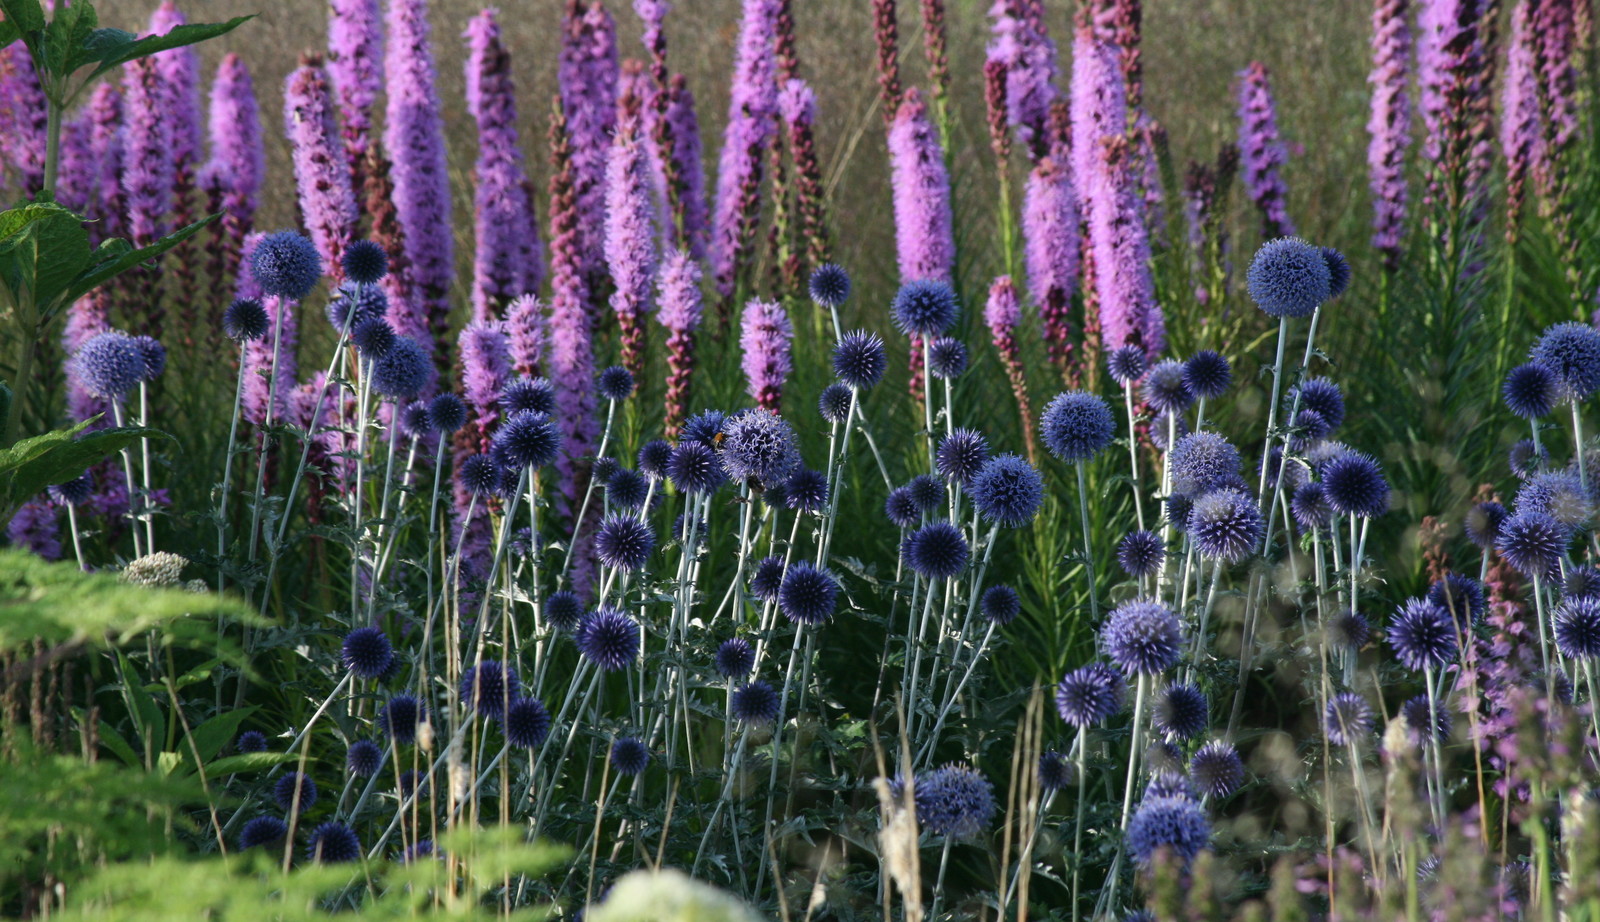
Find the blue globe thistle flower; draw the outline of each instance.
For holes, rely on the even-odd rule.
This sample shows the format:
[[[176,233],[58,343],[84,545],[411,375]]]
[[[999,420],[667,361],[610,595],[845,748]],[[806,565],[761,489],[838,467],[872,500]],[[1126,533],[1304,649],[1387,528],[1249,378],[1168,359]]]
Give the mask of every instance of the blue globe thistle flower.
[[[1590,496],[1577,473],[1568,471],[1552,471],[1534,475],[1519,489],[1513,503],[1514,513],[1543,513],[1568,526],[1577,526],[1587,520],[1593,510]]]
[[[1354,653],[1366,645],[1371,638],[1372,630],[1369,621],[1358,612],[1344,610],[1329,619],[1326,628],[1326,634],[1329,644],[1336,649]]]
[[[1200,350],[1184,361],[1183,380],[1189,392],[1199,398],[1215,399],[1226,393],[1233,380],[1231,365],[1225,357],[1212,350]]]
[[[499,480],[499,469],[486,453],[468,457],[457,470],[457,481],[465,491],[479,496],[493,492],[497,488]]]
[[[1327,426],[1327,433],[1338,429],[1346,419],[1346,409],[1342,392],[1337,384],[1327,378],[1317,377],[1308,379],[1300,386],[1290,388],[1285,400],[1291,408],[1297,399],[1301,409],[1315,412]]]
[[[824,263],[816,268],[811,274],[808,287],[811,299],[821,307],[836,308],[845,303],[851,292],[851,280],[846,270],[834,263]]]
[[[1457,650],[1456,629],[1449,613],[1445,608],[1427,599],[1414,598],[1407,601],[1398,611],[1387,632],[1387,637],[1401,663],[1413,671],[1422,671],[1427,667],[1441,667],[1455,657]]]
[[[1432,584],[1427,595],[1428,600],[1448,612],[1459,631],[1466,632],[1483,617],[1487,610],[1487,599],[1482,584],[1472,577],[1452,572]]]
[[[1250,295],[1260,309],[1271,316],[1281,318],[1299,318],[1311,315],[1319,305],[1332,296],[1332,280],[1328,264],[1320,249],[1297,237],[1282,237],[1267,242],[1257,251],[1247,271],[1247,287]]]
[[[1323,439],[1307,447],[1305,454],[1306,461],[1315,469],[1319,469],[1323,466],[1354,452],[1347,444],[1331,439]]]
[[[804,513],[819,513],[827,506],[829,492],[827,478],[820,472],[802,467],[795,470],[786,483],[787,505],[789,509]]]
[[[1065,756],[1055,750],[1047,750],[1040,754],[1038,766],[1038,781],[1041,790],[1045,792],[1056,792],[1076,782],[1075,769]]]
[[[737,481],[756,480],[769,487],[784,481],[800,463],[796,437],[792,426],[778,415],[763,408],[753,408],[739,413],[727,420],[723,427],[724,438],[721,445],[721,458],[724,469],[730,479]]]
[[[1120,385],[1129,386],[1144,375],[1148,367],[1146,352],[1140,345],[1123,345],[1110,351],[1107,356],[1107,369],[1110,377]]]
[[[689,419],[680,431],[680,445],[684,442],[696,442],[711,443],[718,434],[722,432],[728,416],[720,410],[711,409],[704,411]]]
[[[400,432],[408,438],[419,438],[430,430],[428,410],[428,403],[418,400],[408,404],[400,411],[399,418]]]
[[[778,599],[779,610],[788,619],[801,625],[817,625],[827,620],[835,610],[839,588],[837,580],[829,571],[818,568],[806,561],[797,561],[790,566],[781,583]]]
[[[347,750],[346,766],[350,774],[359,777],[372,777],[382,765],[384,754],[383,749],[369,740],[358,740],[350,744]]]
[[[1325,489],[1320,483],[1308,482],[1296,488],[1291,500],[1290,509],[1292,517],[1301,530],[1305,532],[1328,528],[1333,512],[1332,508],[1327,499]]]
[[[48,489],[49,496],[56,504],[76,506],[87,502],[94,493],[94,480],[91,472],[86,472],[64,483],[51,485]]]
[[[1230,795],[1242,785],[1245,779],[1245,769],[1240,757],[1232,745],[1219,741],[1213,741],[1203,746],[1195,753],[1190,762],[1190,775],[1199,791],[1210,798],[1219,799]]]
[[[1194,495],[1200,495],[1238,478],[1241,470],[1241,461],[1238,449],[1220,435],[1202,430],[1180,438],[1170,453],[1169,464],[1172,489],[1176,492]]]
[[[1142,400],[1158,415],[1180,413],[1193,403],[1195,396],[1187,384],[1184,363],[1170,359],[1159,362],[1150,369],[1145,378],[1141,391]]]
[[[373,390],[382,395],[399,400],[411,400],[431,385],[437,374],[430,356],[413,338],[401,336],[395,339],[393,345],[373,364],[371,381]]]
[[[589,615],[581,624],[574,638],[580,653],[604,671],[616,671],[624,668],[637,657],[640,647],[639,629],[636,622],[623,612],[610,608],[600,608]]]
[[[553,386],[548,379],[519,377],[508,381],[504,386],[499,397],[499,404],[507,417],[523,411],[553,414],[555,410],[555,395]]]
[[[773,724],[779,716],[780,702],[778,693],[766,682],[757,680],[743,685],[733,691],[730,700],[730,708],[733,716],[739,722],[758,725]]]
[[[832,356],[834,375],[847,387],[859,389],[869,389],[881,380],[887,368],[887,356],[883,340],[876,334],[861,329],[844,334],[835,345]]]
[[[1181,759],[1175,753],[1163,754],[1163,743],[1151,746],[1151,751],[1147,756],[1156,756],[1157,761],[1175,763],[1170,767],[1164,767],[1153,770],[1143,792],[1142,799],[1147,800],[1165,797],[1180,798],[1186,800],[1196,800],[1199,796],[1192,783],[1181,771]]]
[[[945,521],[936,521],[924,526],[911,534],[902,542],[901,557],[912,571],[926,580],[933,581],[952,578],[964,569],[969,559],[969,546],[960,529]]]
[[[248,820],[241,831],[238,842],[238,848],[242,851],[257,847],[281,843],[288,831],[287,825],[283,820],[273,816],[260,816]]]
[[[561,432],[546,414],[534,412],[523,412],[504,421],[493,437],[490,452],[493,459],[501,468],[512,468],[518,471],[531,467],[536,468],[544,467],[554,461],[562,442]]]
[[[1002,627],[1011,623],[1021,613],[1021,601],[1019,595],[1012,587],[1002,584],[996,584],[986,588],[980,599],[980,613],[986,621]]]
[[[1049,451],[1061,460],[1071,463],[1090,459],[1109,445],[1115,434],[1115,422],[1109,406],[1098,396],[1085,392],[1074,391],[1060,394],[1051,400],[1041,416],[1040,431],[1043,442]]]
[[[1495,547],[1511,566],[1526,577],[1547,576],[1555,571],[1564,555],[1571,536],[1571,529],[1550,515],[1537,512],[1527,512],[1508,516],[1501,522]]]
[[[665,440],[657,439],[646,442],[640,449],[637,456],[638,469],[647,476],[658,480],[667,476],[667,470],[673,451],[672,445]]]
[[[624,468],[616,471],[605,483],[606,498],[613,506],[634,511],[643,505],[649,489],[648,483],[642,475],[634,471]]]
[[[1508,453],[1508,466],[1513,475],[1521,479],[1526,480],[1542,471],[1548,465],[1549,459],[1548,449],[1530,439],[1522,439],[1515,443]]]
[[[351,673],[362,679],[377,679],[387,672],[394,658],[393,648],[388,638],[381,629],[370,626],[354,629],[345,636],[342,647],[342,662]]]
[[[309,239],[295,231],[281,231],[262,236],[253,252],[251,259],[253,275],[264,294],[300,302],[311,292],[323,275],[323,263],[315,247]]]
[[[610,366],[599,373],[596,381],[597,393],[603,399],[609,401],[623,401],[632,396],[635,384],[633,375],[623,366]]]
[[[769,508],[776,510],[786,508],[788,504],[788,480],[786,479],[773,484],[764,486],[759,495],[762,503]]]
[[[727,480],[716,452],[708,445],[700,441],[683,440],[675,447],[667,468],[667,475],[678,491],[691,495],[713,492]]]
[[[985,831],[993,821],[996,809],[992,784],[977,770],[958,764],[945,765],[916,775],[914,791],[917,820],[921,827],[954,840],[972,839]]]
[[[716,670],[724,679],[734,679],[746,676],[753,670],[755,663],[753,650],[747,641],[739,637],[734,637],[721,642],[715,654],[714,661]]]
[[[1181,633],[1177,617],[1169,608],[1154,599],[1135,599],[1124,603],[1112,611],[1101,630],[1101,644],[1109,658],[1127,674],[1159,674],[1176,664],[1181,648]]]
[[[645,564],[654,548],[655,536],[649,525],[628,514],[611,514],[604,518],[597,529],[594,541],[594,548],[601,563],[608,567],[626,570],[637,570]]]
[[[1503,505],[1497,502],[1482,502],[1474,505],[1464,517],[1464,529],[1467,536],[1472,543],[1481,549],[1487,549],[1497,541],[1500,528],[1508,514]]]
[[[507,705],[520,697],[520,679],[515,672],[508,671],[500,661],[485,659],[465,671],[460,682],[460,697],[468,709],[487,717],[498,718],[503,714]]]
[[[359,861],[362,856],[361,844],[355,832],[341,822],[329,821],[318,825],[311,834],[306,854],[310,860],[322,863],[346,863]]]
[[[167,352],[164,346],[153,337],[146,335],[134,336],[134,341],[141,351],[142,363],[141,381],[150,382],[158,378],[165,368],[167,359]]]
[[[1329,271],[1330,282],[1329,291],[1329,299],[1335,299],[1347,290],[1352,274],[1351,266],[1342,253],[1332,247],[1319,247]]]
[[[1549,414],[1561,398],[1561,380],[1548,365],[1532,362],[1515,367],[1508,373],[1502,388],[1504,402],[1513,415],[1529,420],[1536,419]]]
[[[966,485],[979,472],[989,456],[989,448],[986,438],[978,431],[967,428],[956,428],[940,441],[935,454],[935,468],[939,474],[948,480]]]
[[[1173,683],[1166,686],[1156,698],[1152,712],[1153,725],[1159,732],[1184,740],[1192,739],[1204,731],[1208,725],[1209,709],[1207,697],[1199,688],[1190,684]]]
[[[1574,565],[1570,567],[1563,583],[1562,594],[1564,598],[1600,598],[1600,567]]]
[[[423,712],[421,705],[417,698],[409,694],[400,694],[390,698],[378,713],[377,724],[386,737],[398,744],[408,744],[415,741],[419,724],[422,722]]]
[[[1209,842],[1210,826],[1200,805],[1186,796],[1163,796],[1144,799],[1128,822],[1126,837],[1129,854],[1142,866],[1148,867],[1159,850],[1167,849],[1184,862],[1192,860]]]
[[[402,864],[415,864],[423,859],[437,857],[442,859],[443,856],[438,853],[435,843],[428,839],[420,839],[402,851],[401,860]]]
[[[914,280],[901,286],[891,304],[891,313],[894,324],[903,332],[931,338],[940,335],[953,326],[959,316],[959,307],[956,294],[949,284],[935,280]]]
[[[614,741],[611,750],[611,758],[612,768],[620,775],[627,777],[637,776],[643,772],[647,766],[650,758],[649,750],[641,740],[633,737],[620,737]]]
[[[1370,734],[1373,726],[1373,713],[1366,700],[1357,693],[1345,692],[1337,695],[1327,703],[1324,719],[1324,729],[1330,744],[1336,746],[1350,745]]]
[[[389,299],[383,288],[375,286],[363,286],[346,283],[335,290],[325,305],[324,314],[330,326],[341,335],[351,333],[361,323],[370,319],[386,319],[389,308]]]
[[[1271,491],[1277,490],[1279,473],[1281,468],[1283,480],[1283,489],[1291,495],[1309,481],[1310,475],[1306,466],[1298,459],[1292,457],[1285,463],[1283,456],[1283,445],[1274,443],[1259,464],[1265,466],[1266,480],[1266,490]],[[1261,473],[1262,468],[1258,465],[1257,474]]]
[[[273,788],[273,797],[276,804],[285,812],[304,812],[314,806],[318,798],[318,788],[313,779],[306,775],[298,772],[289,772],[278,779]]]
[[[356,323],[350,334],[350,339],[360,355],[370,363],[386,356],[393,347],[398,337],[389,323],[383,318],[366,318]]]
[[[1291,451],[1303,451],[1313,443],[1330,435],[1333,429],[1317,410],[1302,407],[1288,424]],[[1281,454],[1281,446],[1273,446],[1279,449]]]
[[[436,396],[428,406],[428,420],[430,428],[435,432],[444,435],[452,434],[465,425],[467,412],[465,404],[456,394],[445,392]]]
[[[552,720],[547,708],[538,698],[524,697],[515,701],[507,708],[501,723],[502,731],[508,743],[516,748],[531,749],[543,743],[550,731]]]
[[[818,410],[823,420],[832,424],[845,423],[849,414],[853,397],[851,389],[837,382],[824,388],[818,398]]]
[[[571,631],[580,621],[584,613],[582,603],[576,594],[567,590],[558,590],[547,597],[544,602],[543,614],[552,626],[560,630]]]
[[[81,345],[69,362],[69,369],[80,385],[92,395],[109,400],[118,399],[135,388],[143,378],[146,370],[144,352],[137,339],[119,331],[109,330],[91,337]]]
[[[1126,535],[1118,545],[1117,552],[1118,563],[1127,574],[1136,579],[1151,574],[1157,570],[1164,558],[1165,550],[1164,542],[1158,533],[1150,531],[1136,531]]]
[[[1552,325],[1546,330],[1530,351],[1530,359],[1549,368],[1558,376],[1566,399],[1584,399],[1600,388],[1600,332],[1589,324],[1577,322],[1565,322]]]
[[[777,600],[786,568],[785,560],[779,556],[768,556],[757,563],[750,585],[751,594],[762,601],[771,602]]]
[[[1207,559],[1235,563],[1249,556],[1260,542],[1264,529],[1263,515],[1253,499],[1242,491],[1230,488],[1209,492],[1194,501],[1189,517],[1187,530],[1201,556]]]
[[[1190,516],[1193,510],[1194,500],[1190,495],[1174,493],[1165,498],[1164,505],[1165,520],[1179,532],[1187,533]]]
[[[1414,745],[1421,746],[1428,742],[1428,729],[1431,724],[1433,728],[1432,739],[1442,743],[1448,740],[1452,729],[1452,719],[1448,710],[1441,704],[1431,707],[1427,694],[1420,694],[1409,699],[1402,705],[1401,712],[1406,724],[1408,737]]]
[[[248,730],[240,734],[235,741],[235,750],[240,754],[264,752],[268,749],[268,741],[264,734],[255,730]]]
[[[940,481],[929,475],[916,475],[904,485],[908,495],[922,513],[931,513],[937,510],[947,499],[946,489]]]
[[[1588,597],[1567,598],[1556,610],[1553,617],[1553,629],[1556,646],[1563,656],[1573,659],[1593,659],[1600,656],[1600,600]]]
[[[265,337],[270,328],[270,318],[264,307],[256,299],[237,298],[225,309],[222,319],[222,330],[228,338],[237,342],[260,340]]]
[[[380,245],[368,240],[359,240],[350,244],[343,253],[341,260],[345,276],[351,281],[361,285],[372,285],[382,280],[388,274],[389,262],[388,255]]]
[[[428,791],[428,776],[425,771],[413,770],[408,770],[401,773],[398,785],[398,790],[401,797],[406,798],[416,795],[418,799],[425,797]]]
[[[929,373],[936,379],[953,379],[960,376],[966,370],[969,361],[968,350],[962,342],[950,337],[940,337],[929,344]]]
[[[1370,518],[1382,515],[1388,508],[1389,486],[1377,461],[1364,453],[1350,452],[1321,465],[1321,480],[1329,505],[1338,514]]]
[[[922,510],[917,504],[910,488],[905,485],[890,491],[885,502],[885,514],[891,523],[902,529],[915,528],[921,520]]]
[[[1042,503],[1043,493],[1042,477],[1026,460],[1015,454],[1002,454],[987,461],[969,485],[973,502],[982,517],[993,523],[1009,526],[1024,526],[1033,519]]]
[[[1173,436],[1172,443],[1191,432],[1188,424],[1181,414],[1176,416],[1171,413],[1163,413],[1156,416],[1151,422],[1147,430],[1152,443],[1159,451],[1166,452],[1172,447],[1169,443],[1169,425]]]
[[[1059,716],[1068,725],[1081,728],[1104,722],[1121,709],[1125,684],[1122,676],[1107,663],[1095,662],[1068,672],[1057,686],[1056,701]]]

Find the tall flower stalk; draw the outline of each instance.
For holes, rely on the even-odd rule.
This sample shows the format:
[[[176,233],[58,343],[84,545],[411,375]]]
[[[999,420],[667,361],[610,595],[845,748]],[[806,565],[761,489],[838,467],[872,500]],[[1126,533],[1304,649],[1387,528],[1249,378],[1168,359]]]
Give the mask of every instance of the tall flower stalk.
[[[745,0],[736,50],[727,122],[719,163],[712,219],[711,255],[714,286],[719,297],[719,319],[724,330],[729,323],[739,275],[746,261],[759,211],[764,157],[775,136],[778,105],[778,90],[774,58],[779,0]]]
[[[699,264],[685,250],[676,250],[667,256],[661,267],[658,294],[658,321],[667,329],[667,358],[668,376],[666,385],[664,430],[668,436],[677,436],[682,422],[687,418],[691,383],[695,366],[695,335],[702,319],[701,272]]]
[[[1287,160],[1287,151],[1280,138],[1275,104],[1266,67],[1260,61],[1254,61],[1241,72],[1238,90],[1239,144],[1244,185],[1247,193],[1261,214],[1263,239],[1294,235],[1294,225],[1288,214],[1287,187],[1280,173]]]
[[[1407,209],[1406,152],[1411,140],[1411,105],[1408,90],[1408,77],[1411,70],[1411,36],[1408,22],[1409,0],[1375,0],[1372,18],[1372,67],[1368,80],[1372,90],[1370,113],[1367,128],[1370,138],[1368,149],[1369,183],[1374,209],[1372,246],[1382,254],[1385,268],[1391,272],[1399,267],[1404,239],[1404,225]]]
[[[601,0],[568,0],[563,25],[563,35],[558,71],[558,85],[571,145],[573,193],[580,218],[571,231],[580,263],[577,269],[590,294],[599,291],[604,265],[604,229],[606,159],[616,119],[619,74],[614,20]],[[595,311],[599,305],[589,305],[586,310]]]
[[[252,230],[266,168],[262,128],[250,70],[240,55],[230,53],[222,59],[212,83],[208,121],[210,155],[200,174],[200,184],[206,194],[210,211],[223,213],[221,220],[214,225],[209,269],[214,303],[224,300],[225,285],[237,274],[244,240]],[[220,305],[212,319],[214,324],[220,319]]]
[[[630,93],[624,95],[617,131],[611,146],[606,175],[606,200],[604,249],[613,289],[610,302],[621,332],[623,366],[637,379],[644,373],[646,318],[652,305],[652,290],[657,268],[656,208],[650,181],[648,140],[644,137],[640,98]]]
[[[342,278],[342,255],[351,240],[358,217],[355,195],[341,150],[329,85],[318,55],[307,55],[287,79],[284,95],[284,130],[290,141],[301,215],[310,237],[335,279]]]
[[[359,189],[366,183],[365,162],[372,145],[372,119],[373,109],[382,86],[384,67],[383,31],[379,0],[330,0],[328,24],[328,70],[336,95],[345,154],[353,187]]]

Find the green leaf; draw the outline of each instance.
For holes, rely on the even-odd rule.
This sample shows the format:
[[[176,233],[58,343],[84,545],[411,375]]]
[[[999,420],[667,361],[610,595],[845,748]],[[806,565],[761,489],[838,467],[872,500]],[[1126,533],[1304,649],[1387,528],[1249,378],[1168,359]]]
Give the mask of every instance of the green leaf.
[[[241,722],[257,709],[250,707],[229,710],[210,718],[192,729],[190,739],[202,762],[206,762],[214,758],[235,735]],[[193,753],[188,751],[186,746],[186,752],[191,758]]]
[[[14,23],[9,20],[0,20],[0,48],[6,47],[16,41],[20,36],[20,31]]]
[[[115,53],[120,48],[137,40],[137,36],[133,33],[114,28],[97,28],[92,31],[78,50],[77,66],[102,60]]]
[[[31,300],[42,307],[54,303],[90,265],[91,253],[88,235],[80,216],[54,203],[38,202],[0,213],[0,281],[20,303],[25,302],[24,292],[31,293]]]
[[[240,754],[219,759],[207,765],[207,777],[213,778],[225,775],[269,769],[278,765],[298,760],[298,755],[293,753],[256,752]]]
[[[135,427],[113,428],[80,435],[87,422],[19,441],[9,448],[0,450],[0,513],[9,521],[9,513],[50,486],[73,480],[89,468],[122,449],[138,443],[142,438],[171,439],[158,430]]]
[[[163,51],[185,46],[224,35],[255,16],[234,17],[225,23],[190,24],[178,26],[163,35],[140,38],[130,42],[117,43],[97,51],[88,61],[98,63],[88,79],[92,80],[104,73],[127,62]]]
[[[0,379],[0,431],[4,431],[9,418],[14,396],[10,388],[4,381]]]
[[[138,755],[118,731],[102,719],[99,723],[99,742],[130,767],[138,767],[143,763]]]
[[[146,753],[159,753],[164,745],[166,733],[166,716],[154,698],[137,679],[137,674],[132,665],[125,656],[119,654],[117,658],[121,675],[121,686]]]
[[[6,20],[12,23],[21,33],[46,29],[46,21],[44,11],[39,0],[0,0],[0,12],[4,12]]]
[[[185,227],[145,247],[135,250],[126,241],[116,240],[105,242],[93,252],[88,268],[76,277],[56,301],[48,305],[41,299],[44,317],[48,319],[65,306],[82,297],[105,282],[140,263],[157,257],[190,238],[221,216],[218,212]]]
[[[69,74],[79,66],[82,48],[98,24],[93,6],[86,4],[75,4],[57,10],[46,31],[44,47],[45,57],[45,72],[63,77]]]

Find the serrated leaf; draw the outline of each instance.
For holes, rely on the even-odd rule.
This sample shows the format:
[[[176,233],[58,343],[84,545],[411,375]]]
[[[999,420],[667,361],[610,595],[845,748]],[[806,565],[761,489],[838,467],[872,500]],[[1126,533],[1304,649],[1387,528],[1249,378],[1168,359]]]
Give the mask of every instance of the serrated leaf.
[[[48,202],[36,202],[0,214],[0,285],[4,285],[19,302],[31,300],[41,306],[53,304],[90,265],[91,253],[87,231],[83,227],[82,218],[69,210]],[[32,297],[25,300],[24,291]]]
[[[93,260],[67,287],[61,296],[47,305],[41,298],[42,315],[47,319],[66,306],[87,294],[105,282],[140,263],[157,257],[188,239],[220,217],[219,213],[211,215],[149,245],[136,250],[124,242],[119,246],[103,244],[93,252]]]
[[[178,26],[163,35],[149,36],[114,45],[90,60],[98,64],[88,79],[92,80],[104,73],[127,62],[164,51],[205,41],[225,34],[255,16],[251,15],[234,18],[224,23],[187,24]]]

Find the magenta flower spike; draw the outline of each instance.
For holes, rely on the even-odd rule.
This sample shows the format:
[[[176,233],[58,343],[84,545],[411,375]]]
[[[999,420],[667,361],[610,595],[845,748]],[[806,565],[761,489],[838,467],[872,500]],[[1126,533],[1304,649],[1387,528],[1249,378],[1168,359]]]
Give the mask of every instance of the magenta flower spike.
[[[1241,71],[1238,93],[1239,140],[1242,179],[1247,193],[1262,214],[1262,235],[1267,239],[1293,235],[1295,231],[1287,209],[1287,187],[1280,172],[1287,160],[1287,151],[1280,139],[1275,108],[1268,73],[1264,65],[1257,60]]]
[[[610,152],[606,177],[605,256],[614,287],[610,302],[621,329],[623,366],[637,378],[642,374],[644,359],[644,315],[649,311],[657,264],[655,223],[658,211],[649,166],[649,143],[642,133],[642,117],[637,106],[637,97],[628,95]]]
[[[1411,65],[1411,36],[1408,20],[1409,0],[1376,0],[1372,18],[1372,69],[1368,81],[1372,88],[1371,108],[1367,128],[1370,138],[1368,149],[1369,185],[1374,208],[1372,245],[1383,255],[1386,267],[1392,270],[1398,267],[1403,240],[1408,198],[1408,189],[1405,172],[1407,151],[1411,135],[1411,106],[1407,83]]]
[[[730,307],[740,266],[750,245],[751,231],[759,211],[759,199],[764,153],[775,135],[778,91],[774,58],[779,1],[775,0],[745,0],[734,64],[728,117],[719,162],[712,222],[711,257],[715,289],[722,300],[722,309]]]
[[[658,297],[658,320],[668,332],[668,376],[666,388],[665,430],[669,436],[676,434],[688,411],[688,399],[695,361],[694,345],[696,331],[702,321],[703,309],[700,284],[702,275],[699,263],[686,251],[679,249],[669,254],[661,266]]]
[[[1058,68],[1056,46],[1046,32],[1043,17],[1034,15],[1030,0],[995,0],[989,11],[992,39],[988,48],[988,59],[1001,62],[1005,68],[1005,97],[1007,121],[1036,162],[1050,153],[1050,142],[1048,129],[1050,108],[1057,95],[1055,84]]]
[[[1548,156],[1539,173],[1544,195],[1559,199],[1563,191],[1560,187],[1565,181],[1564,155],[1577,137],[1580,129],[1577,92],[1580,77],[1577,68],[1580,25],[1578,20],[1580,4],[1571,0],[1548,0],[1533,5],[1531,25],[1537,57],[1538,85],[1548,113],[1544,127]]]
[[[615,21],[601,0],[568,0],[557,79],[571,147],[576,201],[580,220],[573,230],[580,263],[578,269],[589,292],[594,290],[604,269],[605,170],[610,141],[615,125],[618,93],[619,71]],[[585,307],[593,313],[597,305]]]
[[[1507,233],[1515,235],[1529,180],[1547,175],[1547,152],[1544,127],[1545,117],[1539,96],[1539,68],[1537,40],[1530,22],[1530,4],[1518,4],[1513,9],[1512,24],[1502,88],[1499,141],[1506,163]]]
[[[160,52],[153,56],[162,87],[163,107],[159,113],[170,125],[171,143],[169,155],[172,171],[174,215],[176,226],[185,226],[194,220],[193,192],[196,187],[202,147],[202,121],[199,85],[199,55],[196,47],[192,45]],[[187,19],[172,0],[165,0],[150,17],[149,35],[162,35],[181,25],[187,24]]]
[[[1097,154],[1100,138],[1125,134],[1127,130],[1127,97],[1115,45],[1095,39],[1090,28],[1079,28],[1075,33],[1073,56],[1070,104],[1073,174],[1079,194],[1080,207],[1087,221],[1090,207],[1088,192],[1092,178],[1101,166]]]
[[[156,57],[137,59],[124,67],[124,103],[125,123],[123,135],[122,194],[126,217],[125,229],[136,246],[150,245],[171,230],[170,217],[173,207],[174,165],[171,155],[173,142],[173,121],[165,115],[166,91]],[[142,311],[133,324],[139,332],[161,339],[166,312],[160,293],[161,263],[136,270],[133,279],[133,301]]]
[[[505,385],[514,378],[510,348],[511,344],[502,322],[490,320],[471,323],[461,331],[458,342],[461,367],[462,395],[471,412],[471,419],[476,425],[482,443],[478,450],[485,449],[501,418],[499,400]]]
[[[549,324],[550,338],[547,373],[556,389],[556,419],[563,433],[562,450],[556,461],[562,496],[569,511],[575,515],[587,472],[585,460],[594,450],[599,432],[595,415],[594,364],[591,315],[588,307],[590,292],[582,274],[583,262],[577,230],[582,218],[576,193],[576,166],[572,157],[572,137],[566,133],[565,111],[557,112],[551,131],[553,173],[550,188],[550,258],[551,292]],[[581,531],[585,523],[577,523],[575,531]]]
[[[333,102],[325,72],[316,56],[308,56],[287,78],[284,96],[284,126],[290,145],[302,219],[312,241],[335,280],[343,279],[342,256],[358,220],[357,205],[334,117]]]
[[[1036,454],[1034,432],[1036,428],[1031,411],[1028,384],[1015,333],[1021,319],[1021,300],[1016,287],[1009,276],[999,276],[991,283],[984,311],[984,320],[991,333],[991,339],[1004,364],[1020,414],[1027,452],[1031,460]]]
[[[0,179],[13,178],[25,196],[30,196],[43,185],[47,140],[47,102],[27,48],[19,41],[0,49],[0,151],[6,167],[0,174]]]
[[[535,294],[525,294],[513,300],[506,310],[505,324],[510,340],[510,354],[513,367],[517,375],[530,378],[541,376],[548,353],[549,334],[545,306]]]
[[[327,69],[335,92],[343,138],[345,156],[353,185],[359,188],[363,172],[362,164],[371,145],[372,115],[374,106],[382,85],[384,66],[383,34],[379,0],[329,0]]]
[[[99,225],[90,227],[91,240],[97,240],[123,235],[124,216],[121,178],[123,159],[123,127],[122,90],[116,82],[102,81],[91,91],[88,106],[92,121],[90,141],[92,157],[97,167],[96,186],[92,199]]]
[[[1071,332],[1068,320],[1078,279],[1081,244],[1079,231],[1080,209],[1066,155],[1064,150],[1060,158],[1053,156],[1042,159],[1032,172],[1025,187],[1022,220],[1025,262],[1032,301],[1041,319],[1049,357],[1060,373],[1066,375],[1072,347]]]
[[[929,120],[926,107],[917,90],[906,91],[888,138],[890,156],[898,263],[902,283],[920,279],[951,282],[954,256],[949,180],[936,130]]]
[[[58,507],[41,498],[24,503],[7,525],[6,534],[11,546],[26,549],[46,560],[60,560],[63,553],[58,520]]]
[[[673,147],[673,168],[679,184],[678,194],[682,228],[681,234],[674,239],[697,260],[705,259],[709,232],[706,184],[703,163],[703,150],[695,98],[682,74],[673,76],[668,92],[667,119],[669,123]],[[663,239],[672,228],[664,228]]]
[[[252,76],[240,55],[230,53],[220,62],[211,90],[209,117],[210,158],[201,173],[201,183],[211,201],[211,206],[223,212],[221,222],[229,243],[225,274],[231,275],[237,270],[238,250],[253,227],[265,170],[264,142]]]
[[[1426,202],[1468,208],[1471,223],[1478,226],[1485,217],[1493,131],[1487,121],[1490,115],[1488,78],[1493,59],[1485,44],[1485,31],[1492,29],[1483,0],[1423,0],[1418,19],[1418,77],[1424,134],[1423,154],[1428,178]]]
[[[98,170],[93,142],[94,112],[85,109],[63,124],[57,176],[56,202],[80,214],[89,214],[96,209]]]
[[[1156,299],[1150,268],[1151,251],[1135,174],[1131,146],[1125,137],[1107,137],[1099,141],[1099,167],[1089,181],[1089,235],[1095,263],[1099,314],[1107,351],[1126,345],[1140,345],[1152,361],[1165,347],[1164,319]]]
[[[740,346],[743,353],[742,367],[747,383],[747,392],[759,405],[775,413],[780,413],[783,387],[792,368],[791,349],[793,330],[788,314],[779,302],[754,299],[746,303],[741,320]]]

